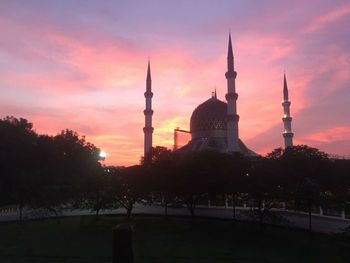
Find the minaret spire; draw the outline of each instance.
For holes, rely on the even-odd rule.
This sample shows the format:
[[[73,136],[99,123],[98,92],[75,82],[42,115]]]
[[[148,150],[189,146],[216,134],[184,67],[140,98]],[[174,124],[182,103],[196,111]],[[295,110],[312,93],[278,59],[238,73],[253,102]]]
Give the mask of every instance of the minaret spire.
[[[227,104],[227,144],[229,152],[236,152],[240,151],[239,148],[239,141],[238,128],[239,116],[237,113],[237,106],[236,104],[238,96],[236,92],[235,81],[237,73],[234,69],[234,60],[233,51],[232,47],[231,34],[229,34],[228,50],[227,59],[227,71],[225,75],[227,80],[227,92],[226,96]]]
[[[234,59],[232,45],[231,37],[231,33],[229,33],[228,51],[227,58],[227,65],[228,71],[234,71]]]
[[[284,82],[283,93],[283,97],[284,101],[288,101],[288,90],[286,76],[284,72]]]
[[[290,108],[291,102],[289,101],[288,94],[288,88],[287,84],[286,75],[284,74],[283,94],[283,99],[282,104],[284,112],[284,115],[282,119],[283,121],[284,127],[284,131],[283,133],[285,148],[292,147],[293,145],[293,139],[294,133],[293,135],[291,126],[292,118],[291,116],[290,118]]]
[[[149,88],[151,91],[151,75],[150,62],[150,58],[148,58],[148,64],[147,73],[146,84],[146,88]]]
[[[153,98],[152,87],[151,72],[150,63],[150,59],[148,59],[148,64],[146,82],[146,92],[144,93],[145,99],[145,108],[144,112],[145,118],[145,127],[143,128],[144,134],[144,163],[147,164],[151,164],[152,158],[152,133],[153,135],[152,118],[153,113],[152,106],[152,96]]]

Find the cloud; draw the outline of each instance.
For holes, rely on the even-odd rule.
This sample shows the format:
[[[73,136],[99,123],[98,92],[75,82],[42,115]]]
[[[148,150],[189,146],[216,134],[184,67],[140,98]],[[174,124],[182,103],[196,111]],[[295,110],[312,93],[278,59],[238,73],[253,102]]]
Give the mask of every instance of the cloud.
[[[311,22],[311,23],[305,30],[306,33],[310,33],[319,30],[332,23],[346,16],[350,15],[350,5],[345,5],[340,7],[339,7],[317,18]]]
[[[308,141],[319,143],[324,143],[335,142],[345,140],[350,140],[350,126],[344,126],[342,127],[336,127],[325,130],[311,134],[305,137],[304,139]]]
[[[39,132],[54,134],[65,128],[73,129],[108,153],[107,164],[137,164],[143,153],[144,97],[147,57],[151,57],[152,77],[154,97],[153,102],[154,144],[172,148],[174,127],[189,129],[190,116],[195,107],[210,97],[212,91],[216,88],[220,99],[225,101],[226,81],[224,74],[226,70],[227,32],[231,28],[237,73],[238,111],[240,118],[240,136],[252,150],[264,154],[283,144],[282,107],[280,103],[282,98],[283,71],[286,71],[292,105],[293,127],[296,143],[308,143],[334,153],[346,153],[346,147],[347,133],[332,129],[348,126],[349,83],[350,51],[349,44],[350,34],[346,27],[349,23],[350,6],[341,1],[321,1],[318,8],[311,2],[300,1],[286,2],[266,1],[262,3],[247,1],[222,1],[215,5],[208,1],[201,1],[200,5],[183,1],[175,4],[162,1],[153,1],[145,3],[120,2],[100,3],[88,2],[83,5],[62,0],[58,3],[37,1],[20,4],[14,1],[2,1],[0,5],[0,110],[3,115],[15,115],[28,118]],[[336,134],[334,143],[322,140],[329,137],[323,134]],[[311,140],[312,135],[320,140]]]

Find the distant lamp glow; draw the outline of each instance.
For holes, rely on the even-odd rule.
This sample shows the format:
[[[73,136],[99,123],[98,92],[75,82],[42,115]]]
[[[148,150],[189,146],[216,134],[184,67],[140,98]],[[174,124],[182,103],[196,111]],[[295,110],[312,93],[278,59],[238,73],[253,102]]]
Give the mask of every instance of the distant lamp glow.
[[[100,151],[99,154],[99,156],[101,160],[105,160],[107,156],[106,152],[104,151]]]

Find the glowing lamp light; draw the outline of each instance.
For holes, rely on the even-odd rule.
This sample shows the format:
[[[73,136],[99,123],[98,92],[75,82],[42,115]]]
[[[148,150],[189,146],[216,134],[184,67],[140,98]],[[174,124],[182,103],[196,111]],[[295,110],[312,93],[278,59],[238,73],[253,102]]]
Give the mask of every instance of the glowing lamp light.
[[[99,156],[101,159],[102,160],[106,159],[107,155],[105,151],[100,151]]]

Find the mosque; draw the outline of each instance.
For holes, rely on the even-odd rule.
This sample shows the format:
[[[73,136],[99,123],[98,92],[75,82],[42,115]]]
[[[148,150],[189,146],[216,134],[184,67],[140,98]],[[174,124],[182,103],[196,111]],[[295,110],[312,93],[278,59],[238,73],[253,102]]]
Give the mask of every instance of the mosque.
[[[213,150],[230,153],[239,152],[247,156],[257,156],[259,155],[247,147],[239,137],[239,130],[238,126],[240,118],[237,112],[237,103],[238,95],[235,82],[237,75],[234,65],[234,58],[231,39],[229,34],[227,60],[227,71],[225,74],[227,81],[227,93],[225,97],[227,102],[217,99],[216,91],[213,93],[211,98],[200,104],[193,111],[190,121],[190,128],[191,140],[184,146],[175,150],[183,152],[207,150]],[[152,118],[153,113],[152,106],[152,96],[153,98],[150,63],[148,65],[146,84],[146,91],[144,94],[146,101],[146,106],[144,112],[145,117],[144,138],[144,150],[145,162],[150,162],[152,147],[152,133],[153,135]],[[290,115],[290,107],[291,103],[288,96],[288,90],[286,77],[284,74],[283,97],[282,105],[284,113],[283,118],[284,130],[283,135],[285,148],[293,146],[293,135],[291,125],[292,119]]]

